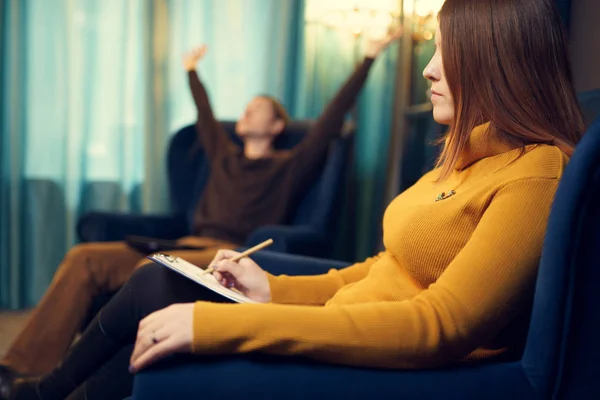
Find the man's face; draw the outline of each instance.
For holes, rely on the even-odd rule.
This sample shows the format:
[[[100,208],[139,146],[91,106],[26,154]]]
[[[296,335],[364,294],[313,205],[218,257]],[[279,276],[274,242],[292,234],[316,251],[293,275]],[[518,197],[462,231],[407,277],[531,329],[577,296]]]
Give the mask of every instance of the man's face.
[[[267,98],[258,96],[251,100],[246,109],[236,124],[236,134],[242,138],[247,137],[261,138],[266,137],[276,137],[283,129],[282,120],[277,117],[271,100]]]

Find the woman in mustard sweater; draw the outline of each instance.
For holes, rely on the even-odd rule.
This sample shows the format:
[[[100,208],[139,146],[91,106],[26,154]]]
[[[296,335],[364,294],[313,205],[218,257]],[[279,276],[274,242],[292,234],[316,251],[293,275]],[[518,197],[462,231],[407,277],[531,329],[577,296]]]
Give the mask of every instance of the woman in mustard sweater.
[[[233,354],[256,352],[305,357],[338,364],[388,368],[425,368],[511,355],[522,347],[527,328],[527,317],[552,198],[568,159],[585,129],[572,84],[565,36],[552,0],[530,0],[525,8],[521,0],[447,0],[440,12],[435,54],[423,74],[431,83],[434,120],[450,126],[437,167],[394,200],[387,209],[383,221],[385,251],[360,263],[316,277],[271,276],[247,257],[238,263],[227,261],[237,253],[223,250],[214,261],[215,275],[224,285],[233,286],[261,304],[216,304],[204,288],[157,265],[141,267],[97,317],[61,365],[44,378],[16,383],[13,399],[62,399],[99,371],[112,371],[114,378],[87,392],[87,398],[122,398],[132,381],[125,369],[128,358],[133,373],[172,353]],[[84,385],[69,398],[84,398]]]

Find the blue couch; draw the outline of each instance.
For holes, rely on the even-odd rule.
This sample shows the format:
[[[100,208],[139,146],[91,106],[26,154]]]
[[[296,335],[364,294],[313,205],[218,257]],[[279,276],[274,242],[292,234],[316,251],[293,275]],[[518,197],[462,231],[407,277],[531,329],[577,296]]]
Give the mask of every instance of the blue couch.
[[[170,143],[167,156],[167,169],[172,212],[164,215],[139,215],[127,213],[95,212],[85,213],[78,223],[77,230],[79,238],[82,242],[90,242],[122,240],[128,235],[135,235],[169,239],[174,239],[191,234],[194,211],[200,197],[209,173],[209,165],[202,149],[198,144],[195,127],[191,124],[177,132],[173,137]],[[250,247],[269,238],[274,238],[274,244],[271,249],[283,252],[317,256],[330,256],[331,240],[341,198],[343,191],[353,135],[349,134],[332,142],[331,148],[320,175],[308,189],[298,203],[298,207],[288,221],[282,225],[260,227],[251,234],[246,243]],[[309,121],[293,121],[276,140],[275,147],[279,149],[290,149],[303,139],[310,125]],[[241,146],[239,138],[234,133],[235,122],[230,121],[221,123],[232,139]]]
[[[133,400],[163,399],[218,398],[277,398],[294,399],[317,398],[340,398],[469,399],[600,399],[600,384],[594,381],[600,376],[600,309],[597,304],[597,294],[600,287],[600,264],[597,257],[600,242],[600,120],[596,120],[579,145],[560,183],[551,212],[537,280],[529,332],[524,352],[518,360],[455,366],[437,370],[395,371],[345,367],[291,358],[276,357],[257,354],[223,357],[175,357],[139,373],[135,378]],[[321,273],[330,268],[343,268],[345,263],[275,253],[264,251],[254,257],[264,268],[274,273],[303,274]]]

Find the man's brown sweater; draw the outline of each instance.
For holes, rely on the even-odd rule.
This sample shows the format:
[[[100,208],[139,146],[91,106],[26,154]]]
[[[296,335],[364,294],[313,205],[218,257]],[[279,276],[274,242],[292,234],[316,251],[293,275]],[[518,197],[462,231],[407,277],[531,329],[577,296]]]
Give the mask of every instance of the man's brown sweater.
[[[213,114],[206,91],[195,71],[189,71],[189,82],[198,112],[196,127],[199,137],[210,163],[210,175],[196,210],[194,222],[194,234],[242,244],[252,231],[263,225],[280,224],[286,222],[297,198],[315,178],[326,155],[330,141],[340,134],[346,114],[354,102],[366,79],[374,59],[366,58],[342,87],[312,127],[304,140],[290,151],[277,151],[272,156],[259,159],[247,159],[242,149],[232,142]]]

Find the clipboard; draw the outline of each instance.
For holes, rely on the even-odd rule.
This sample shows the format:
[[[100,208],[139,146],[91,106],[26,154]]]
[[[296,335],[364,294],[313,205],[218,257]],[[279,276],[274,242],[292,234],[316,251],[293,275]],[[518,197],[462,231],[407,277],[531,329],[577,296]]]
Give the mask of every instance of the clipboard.
[[[221,295],[237,303],[249,303],[260,304],[260,303],[250,299],[238,291],[227,288],[221,285],[212,274],[206,273],[199,267],[179,257],[171,256],[167,254],[160,253],[153,255],[147,256],[147,258],[160,265],[170,269],[208,289]]]

